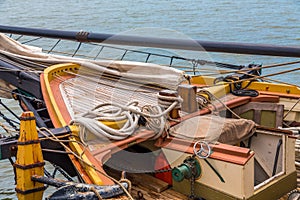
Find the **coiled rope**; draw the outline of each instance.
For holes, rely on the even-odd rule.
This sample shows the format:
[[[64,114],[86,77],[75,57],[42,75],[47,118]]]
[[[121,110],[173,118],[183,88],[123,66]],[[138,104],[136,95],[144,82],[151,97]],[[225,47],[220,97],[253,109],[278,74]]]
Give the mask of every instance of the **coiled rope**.
[[[126,138],[134,134],[139,124],[139,120],[140,116],[144,117],[146,120],[145,128],[152,130],[156,133],[153,139],[160,137],[164,130],[166,125],[166,119],[170,111],[175,108],[179,107],[182,101],[181,97],[166,97],[158,94],[158,105],[153,106],[147,105],[140,109],[137,101],[133,101],[125,105],[121,105],[116,103],[106,103],[100,104],[87,112],[75,117],[75,119],[71,120],[69,124],[75,124],[80,126],[80,138],[83,143],[86,133],[86,129],[98,137],[102,138],[104,137],[110,139],[117,140],[121,140]],[[124,121],[125,121],[124,125],[119,129],[115,129],[108,126],[100,121]]]

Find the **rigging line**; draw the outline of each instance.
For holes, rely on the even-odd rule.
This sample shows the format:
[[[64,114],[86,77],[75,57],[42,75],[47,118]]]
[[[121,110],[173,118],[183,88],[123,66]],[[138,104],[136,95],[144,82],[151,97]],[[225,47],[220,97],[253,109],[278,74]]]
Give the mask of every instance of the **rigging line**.
[[[299,87],[298,85],[293,84],[281,81],[274,79],[269,78],[269,76],[281,75],[279,74],[274,74],[276,75],[270,74],[269,74],[265,76],[259,76],[252,74],[246,74],[248,75],[258,79],[264,79],[280,83],[285,84],[290,86]],[[289,71],[291,70],[286,70],[285,74],[286,73],[293,72],[293,70]],[[244,79],[247,80],[249,79]],[[282,72],[284,72],[283,70]],[[278,73],[280,73],[279,71]]]
[[[276,64],[272,64],[262,67],[263,68],[269,68],[282,66],[289,65],[299,64],[300,62],[300,60],[296,61],[294,61],[282,63]]]
[[[199,75],[191,75],[194,77],[206,75],[204,76],[215,76],[225,74],[230,74],[235,73],[234,71],[230,72],[226,71],[225,72],[216,70],[195,70],[196,71],[192,70],[183,70],[184,72],[189,73],[194,72],[199,73],[203,73]],[[209,73],[210,71],[212,71],[210,72],[217,71],[214,73]]]
[[[292,106],[284,116],[283,119],[285,119],[288,115],[296,106],[300,101],[300,98],[299,98],[296,103]]]
[[[78,46],[71,57],[74,57],[79,50],[82,44],[82,42],[79,42]]]
[[[236,69],[238,70],[242,68],[244,66],[238,65],[236,65],[224,63],[217,62],[204,60],[191,59],[187,59],[185,60],[193,63],[196,63],[203,66],[204,65],[208,65],[215,66],[219,68],[225,68]]]
[[[191,68],[192,70],[192,67],[187,67],[175,66],[171,66],[174,68]],[[30,62],[34,65],[37,65],[38,64],[37,60],[36,62]],[[88,58],[94,58],[92,57],[81,55],[81,56]],[[45,68],[49,66],[50,65],[44,65],[43,67]],[[68,54],[68,55],[73,56],[72,54]],[[27,60],[25,61],[29,62],[31,61]],[[80,55],[76,54],[79,56],[80,56]]]
[[[53,53],[54,55],[56,54],[65,55],[63,56],[68,56],[73,57],[71,56],[75,53],[73,52],[74,53],[61,51],[55,50],[53,50],[49,53]],[[92,59],[95,57],[91,56],[80,54],[79,55],[77,52],[76,57],[80,57]],[[44,49],[43,52],[47,53],[47,52],[51,50]]]
[[[57,41],[53,46],[52,46],[50,50],[47,51],[47,52],[49,55],[60,42],[62,40],[60,39],[58,40]]]
[[[75,136],[69,133],[67,134],[56,136],[57,139],[64,138],[72,136]],[[42,141],[45,140],[50,140],[48,139],[53,138],[48,135],[48,137],[40,138],[38,139]],[[43,135],[44,135],[44,133],[40,133]],[[53,142],[55,140],[54,138]]]
[[[22,97],[26,98],[33,101],[44,103],[43,101],[34,97],[30,97],[22,94],[19,92],[9,90],[0,86],[0,90],[10,93],[15,94]]]
[[[218,73],[213,73],[208,75],[212,75],[227,74],[233,73],[246,72],[253,70],[260,69],[260,67],[256,67],[258,68],[252,68],[237,70],[230,70],[214,69],[210,69],[206,68],[202,69],[204,68],[199,69],[195,69],[196,72],[200,72],[205,71],[203,72],[209,71],[214,72],[214,71]]]
[[[0,125],[6,132],[6,133],[10,134],[8,135],[12,137],[13,136],[15,136],[11,133],[16,133],[16,134],[20,132],[17,131],[9,128],[1,122],[0,121]]]
[[[222,65],[226,66],[231,65],[229,66],[234,66],[231,64],[215,63],[210,61],[191,59],[182,57],[167,55],[159,54],[155,53],[151,53],[140,51],[133,50],[122,48],[116,48],[109,46],[102,45],[101,44],[102,48],[98,53],[96,57],[82,54],[75,54],[78,56],[86,58],[92,58],[95,60],[99,55],[103,49],[104,47],[109,48],[131,52],[137,53],[144,54],[148,55],[145,62],[147,63],[150,56],[165,57],[170,59],[174,59],[188,61],[190,62],[195,61],[201,63],[211,64],[216,65],[222,66]],[[52,49],[51,53],[52,52],[65,55],[74,56],[74,52],[73,54],[68,52],[58,51],[53,51]],[[124,53],[122,57],[120,54],[120,59],[104,58],[101,59],[116,60],[122,60]],[[171,67],[170,65],[166,65],[166,66]],[[45,52],[48,50],[44,50]],[[174,67],[173,65],[172,67]]]
[[[239,119],[240,119],[242,118],[238,115],[231,109],[220,99],[210,92],[206,90],[206,92],[210,94],[213,98],[223,105],[226,109],[230,111],[233,115]],[[209,100],[208,100],[212,105],[213,103],[213,102]],[[216,106],[213,107],[216,108]]]
[[[46,152],[50,152],[60,154],[72,154],[69,152],[59,150],[49,149],[43,148],[42,151]]]
[[[243,68],[239,70],[222,70],[224,71],[220,73],[222,74],[237,73],[245,72],[253,70],[267,69],[270,68],[278,67],[282,66],[289,65],[299,64],[300,63],[299,59],[298,61],[288,62],[277,64],[273,64],[259,67],[243,69]],[[219,75],[217,74],[207,74],[210,75]],[[202,76],[200,75],[195,75],[198,76]],[[216,71],[218,71],[217,69]]]
[[[1,116],[4,121],[5,119],[6,124],[7,123],[13,128],[17,131],[18,130],[19,130],[15,124],[13,123],[17,123],[13,120],[12,120],[4,115],[0,110],[0,116]]]
[[[170,55],[166,55],[162,54],[154,53],[143,51],[131,49],[128,49],[114,46],[98,44],[96,43],[90,43],[90,45],[100,46],[113,49],[125,51],[136,53],[144,54],[148,56],[149,54],[155,56],[162,57],[166,57],[171,59],[172,57],[178,59],[187,60],[187,58],[175,56]],[[192,60],[191,58],[190,60]]]
[[[87,166],[91,167],[92,168],[97,171],[97,172],[110,179],[114,182],[118,184],[126,194],[131,200],[134,200],[130,193],[127,190],[119,181],[112,177],[104,173],[98,169],[93,165],[89,163],[84,160],[74,152],[66,145],[58,140],[58,141],[67,151],[71,152],[73,156],[74,156]],[[48,132],[50,134],[55,138],[56,136],[48,129],[44,127],[40,128],[37,129],[41,130],[44,130]],[[48,137],[48,135],[45,136]],[[72,142],[74,142],[73,140]]]
[[[1,99],[0,100],[0,104],[8,111],[17,119],[20,120],[20,118],[9,108],[3,103]],[[20,123],[18,122],[12,121],[14,122],[18,124]]]
[[[164,57],[167,57],[171,59],[176,58],[174,59],[179,59],[189,61],[195,61],[200,63],[198,64],[207,64],[222,65],[229,66],[227,65],[233,66],[240,67],[235,65],[222,63],[209,61],[203,60],[199,60],[187,58],[176,56],[166,55],[154,53],[149,53],[152,55]],[[88,44],[93,45],[105,47],[114,49],[123,50],[129,51],[137,53],[146,54],[147,54],[148,56],[149,52],[142,51],[130,49],[123,48],[106,45],[101,45],[94,43],[90,43]],[[297,62],[291,62],[280,64],[276,64],[272,66],[281,66],[291,64],[299,63],[300,61],[295,61]],[[61,39],[57,40],[60,41]],[[22,36],[23,35],[19,36],[22,37]],[[17,40],[20,38],[16,39]],[[82,56],[84,56],[83,54]]]
[[[43,136],[47,136],[47,137],[46,139],[44,138],[43,140],[50,139],[51,141],[58,142],[58,141],[61,142],[67,143],[72,142],[82,145],[83,145],[83,143],[79,141],[75,140],[70,140],[60,139],[57,137],[52,137],[54,136],[50,137],[51,136],[47,135],[41,131],[41,134],[45,135]],[[68,134],[71,138],[73,136],[69,134]],[[65,134],[64,137],[66,136]]]
[[[96,60],[104,48],[104,46],[101,46],[101,47],[97,54],[94,58],[94,60]]]
[[[293,72],[299,70],[300,70],[300,68],[294,68],[296,69],[287,70],[275,73],[259,76],[245,79],[229,82],[227,83],[229,84],[242,83],[240,82],[255,80],[258,78],[265,78],[270,76],[274,76],[288,73]],[[223,85],[225,84],[214,84],[216,85],[208,86],[203,86],[203,88],[213,87]]]
[[[215,72],[222,71],[237,72],[237,70],[228,70],[211,68],[206,68],[200,67],[202,68],[195,68],[194,71],[192,66],[174,66],[171,68],[182,69],[185,71],[188,71],[189,70],[193,72],[196,71],[194,72],[208,71]]]
[[[203,69],[204,68],[198,69],[200,68],[193,70],[184,70],[187,69],[193,69],[193,67],[174,66],[171,67],[176,68],[177,68],[181,69],[186,72],[200,72],[205,71],[203,72],[211,71],[215,71],[218,73],[214,73],[206,74],[204,75],[211,76],[223,74],[238,73],[245,72],[253,70],[257,70],[270,68],[283,66],[288,65],[299,64],[300,62],[300,61],[293,61],[295,62],[290,62],[278,64],[276,64],[264,66],[252,68],[248,68],[244,69],[242,68],[238,70],[229,70],[211,69],[212,68],[208,69],[209,68]],[[197,76],[202,76],[200,75],[199,75]]]
[[[299,86],[294,84],[278,80],[267,77],[259,78],[261,77],[253,74],[242,73],[246,75],[248,75],[253,77],[257,77],[257,79],[261,79],[269,82],[270,81],[278,83],[285,84],[290,86],[299,87]]]
[[[21,35],[17,38],[13,40],[16,40],[17,41],[23,37],[23,35]]]
[[[50,130],[44,127],[38,128],[37,126],[37,128],[41,134],[45,136],[44,140],[46,139],[50,139],[52,141],[62,143],[72,143],[72,142],[76,143],[80,145],[82,145],[83,149],[83,151],[81,155],[80,154],[81,158],[83,153],[84,154],[86,150],[87,145],[86,144],[81,142],[76,139],[71,139],[67,140],[63,139],[58,139],[61,137],[65,138],[67,136],[77,138],[79,137],[72,135],[74,134],[68,134],[61,136],[57,136],[53,134]],[[50,138],[50,136],[46,134],[42,131],[40,130],[43,130],[47,132],[52,136]],[[69,152],[71,152],[70,150]]]
[[[171,59],[178,59],[192,62],[195,61],[199,63],[201,65],[207,64],[216,65],[223,66],[221,65],[228,66],[233,66],[237,68],[235,69],[242,67],[240,66],[229,64],[217,62],[203,60],[199,60],[187,58],[176,56],[171,56],[160,54],[155,53],[151,53],[143,51],[134,50],[123,48],[115,47],[104,45],[98,45],[104,47],[116,49],[129,51],[137,53],[147,54],[147,55],[151,54],[151,55],[163,57],[167,57]],[[270,65],[270,67],[274,67],[288,65],[300,63],[300,61],[292,61],[294,62],[289,62],[278,64]],[[99,44],[94,44],[94,43],[92,44],[97,45]]]
[[[36,41],[42,38],[43,37],[38,37],[36,38],[35,38],[22,42],[22,44],[30,43],[31,42]]]
[[[213,65],[222,65],[220,64],[227,65],[232,65],[230,64],[225,64],[217,62],[208,61],[200,60],[190,59],[181,57],[169,56],[158,54],[151,53],[149,54],[163,57],[167,57],[171,59],[173,58],[180,59],[188,61],[196,61],[200,63],[200,65],[203,65],[203,63],[207,63]],[[294,61],[292,62],[288,62],[284,63],[276,64],[265,66],[253,68],[254,69],[258,70],[259,69],[263,69],[282,66],[289,65],[291,65],[300,63],[300,61]],[[247,71],[251,70],[251,68],[249,69],[244,69],[228,71],[228,73],[232,73],[234,72],[238,73],[240,71]],[[89,56],[81,55],[81,56],[89,58],[89,57]],[[67,55],[71,55],[73,54],[69,54]],[[90,57],[91,58],[93,58],[94,57]],[[142,52],[145,53],[147,52]],[[240,67],[239,65],[238,67]],[[193,68],[192,66],[191,68]]]

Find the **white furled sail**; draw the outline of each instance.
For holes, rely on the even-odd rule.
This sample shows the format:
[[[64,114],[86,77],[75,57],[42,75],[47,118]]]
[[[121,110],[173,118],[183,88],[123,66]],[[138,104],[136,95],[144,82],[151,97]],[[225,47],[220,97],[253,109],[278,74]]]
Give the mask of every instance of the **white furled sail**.
[[[149,63],[144,63],[128,61],[100,60],[92,60],[77,58],[55,55],[45,53],[39,48],[21,44],[5,35],[0,33],[0,53],[9,57],[15,60],[25,60],[37,63],[37,69],[40,63],[46,64],[47,67],[54,64],[65,63],[76,63],[88,68],[96,73],[105,73],[110,75],[123,77],[132,81],[136,81],[145,84],[153,84],[170,89],[177,89],[177,87],[184,79],[184,72],[173,68]]]

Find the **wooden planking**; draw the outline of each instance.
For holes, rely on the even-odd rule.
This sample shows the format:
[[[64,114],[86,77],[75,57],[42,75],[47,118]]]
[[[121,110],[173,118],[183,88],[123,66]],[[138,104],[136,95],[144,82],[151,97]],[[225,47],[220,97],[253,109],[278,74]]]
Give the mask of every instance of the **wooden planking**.
[[[150,175],[146,174],[128,174],[127,176],[129,180],[131,180],[134,185],[138,185],[143,186],[151,190],[159,193],[164,191],[165,190],[169,187],[168,183],[165,182]]]
[[[130,180],[132,184],[131,194],[134,199],[143,199],[138,194],[142,195],[142,197],[146,200],[160,199],[161,200],[188,200],[187,196],[171,189],[169,185],[163,181],[152,176],[147,174],[138,174],[126,173],[126,178]],[[113,169],[109,168],[110,169],[107,169],[108,174],[118,179],[120,178],[120,172],[117,171]],[[126,200],[129,198],[125,195],[122,195],[116,198],[112,198],[111,200]]]
[[[135,199],[154,200],[152,199],[167,200],[188,200],[188,198],[187,196],[175,191],[171,189],[168,189],[161,193],[159,193],[152,191],[145,187],[139,186],[132,186],[131,193],[132,197]],[[107,200],[128,200],[128,198],[126,195],[122,195],[115,198],[111,198]],[[140,196],[137,195],[139,194]]]

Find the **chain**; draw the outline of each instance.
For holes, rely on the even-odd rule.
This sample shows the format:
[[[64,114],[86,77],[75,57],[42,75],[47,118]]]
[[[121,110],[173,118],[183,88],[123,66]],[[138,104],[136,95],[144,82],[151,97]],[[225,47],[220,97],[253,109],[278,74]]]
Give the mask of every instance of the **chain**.
[[[191,169],[192,173],[192,177],[190,179],[190,186],[191,186],[189,199],[193,200],[193,198],[194,200],[196,196],[195,195],[195,184],[196,170],[197,170],[195,165],[195,161],[193,161],[189,163],[189,165]]]
[[[149,172],[152,173],[162,173],[169,172],[173,170],[173,168],[170,168],[166,169],[154,170],[154,172]]]
[[[193,200],[194,198],[195,200],[195,186],[194,188],[195,182],[195,180],[194,171],[193,174],[190,180],[191,189],[189,199]]]

